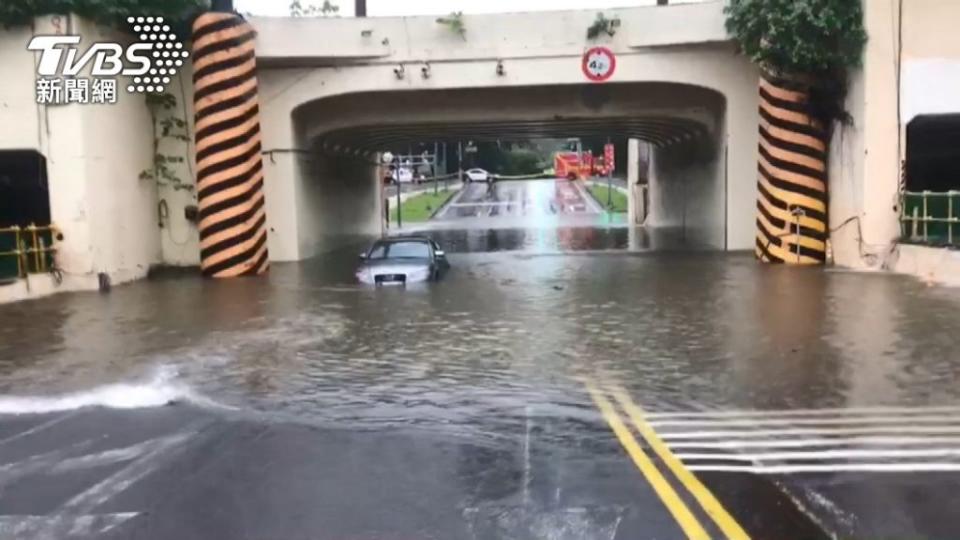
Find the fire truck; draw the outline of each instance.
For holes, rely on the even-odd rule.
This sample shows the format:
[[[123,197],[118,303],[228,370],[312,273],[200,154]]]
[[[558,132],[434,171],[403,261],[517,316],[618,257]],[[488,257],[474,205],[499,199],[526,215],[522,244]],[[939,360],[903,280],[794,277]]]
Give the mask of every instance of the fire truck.
[[[580,139],[569,139],[568,144],[568,149],[556,152],[554,156],[555,177],[569,180],[586,179],[595,176],[601,176],[609,174],[613,169],[613,145],[608,143],[605,147],[604,156],[595,158],[590,150],[583,151]]]

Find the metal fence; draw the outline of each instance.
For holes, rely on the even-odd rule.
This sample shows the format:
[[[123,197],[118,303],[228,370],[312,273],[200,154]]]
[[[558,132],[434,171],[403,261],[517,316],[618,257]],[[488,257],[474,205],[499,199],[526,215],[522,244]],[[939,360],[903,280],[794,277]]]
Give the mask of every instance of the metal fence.
[[[54,271],[55,240],[59,238],[59,232],[55,225],[37,226],[32,224],[25,227],[16,226],[5,228],[0,228],[0,281],[26,277],[27,273],[42,273]]]
[[[910,243],[919,243],[936,246],[960,247],[960,191],[951,191],[945,192],[904,192],[901,196],[901,240]]]

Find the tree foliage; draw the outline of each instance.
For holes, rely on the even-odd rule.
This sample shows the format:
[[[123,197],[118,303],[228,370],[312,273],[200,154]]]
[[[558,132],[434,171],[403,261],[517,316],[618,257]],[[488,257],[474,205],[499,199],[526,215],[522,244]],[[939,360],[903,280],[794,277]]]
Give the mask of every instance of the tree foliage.
[[[0,0],[0,24],[6,27],[29,24],[35,16],[73,13],[100,24],[117,28],[126,29],[126,17],[131,16],[163,16],[175,28],[185,28],[197,13],[209,8],[209,0]]]
[[[516,148],[502,153],[500,157],[499,169],[496,172],[507,175],[522,175],[539,173],[544,169],[545,165],[544,161],[538,153],[530,149]]]
[[[732,0],[727,7],[727,30],[738,41],[743,52],[760,66],[784,73],[816,76],[843,73],[849,68],[859,66],[866,37],[860,0]]]
[[[867,38],[863,23],[861,0],[732,0],[725,9],[727,17],[726,28],[738,43],[743,53],[768,73],[785,79],[798,89],[808,93],[814,113],[824,121],[849,118],[843,108],[849,69],[861,66],[863,48]]]

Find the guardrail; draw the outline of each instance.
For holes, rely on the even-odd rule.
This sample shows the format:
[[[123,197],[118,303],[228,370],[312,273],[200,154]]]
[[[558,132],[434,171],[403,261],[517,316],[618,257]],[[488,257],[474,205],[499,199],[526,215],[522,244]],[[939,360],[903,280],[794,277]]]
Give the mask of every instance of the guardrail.
[[[926,244],[937,246],[960,246],[960,191],[951,190],[947,192],[905,192],[901,194],[901,241]]]
[[[60,239],[60,230],[54,225],[37,226],[32,224],[25,227],[14,226],[0,229],[0,279],[23,278],[29,273],[43,273],[55,271],[54,256],[56,251],[55,240]]]

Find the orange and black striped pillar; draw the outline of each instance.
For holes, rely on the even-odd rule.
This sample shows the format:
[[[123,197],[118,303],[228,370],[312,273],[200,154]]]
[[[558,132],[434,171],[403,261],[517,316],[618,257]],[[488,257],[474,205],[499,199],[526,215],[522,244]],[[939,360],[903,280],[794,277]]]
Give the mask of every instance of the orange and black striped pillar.
[[[193,24],[193,65],[196,155],[201,265],[203,275],[220,278],[263,274],[268,268],[267,238],[254,43],[255,31],[243,18],[231,12],[211,12],[199,16]]]
[[[828,134],[810,107],[807,93],[793,89],[789,83],[764,74],[760,79],[759,168],[758,184],[756,257],[762,261],[772,263],[803,264],[823,264],[826,259],[827,223],[827,146]]]

